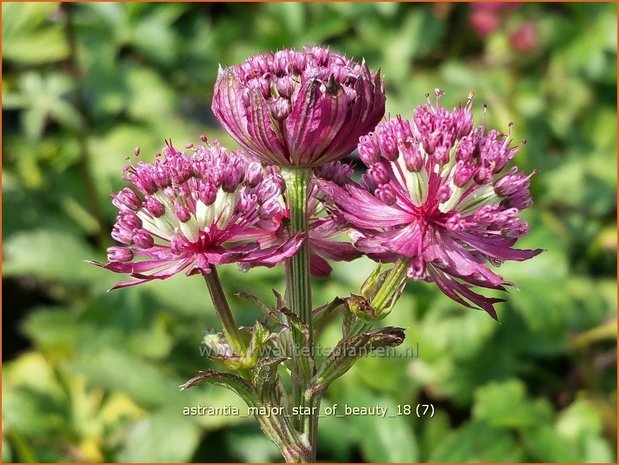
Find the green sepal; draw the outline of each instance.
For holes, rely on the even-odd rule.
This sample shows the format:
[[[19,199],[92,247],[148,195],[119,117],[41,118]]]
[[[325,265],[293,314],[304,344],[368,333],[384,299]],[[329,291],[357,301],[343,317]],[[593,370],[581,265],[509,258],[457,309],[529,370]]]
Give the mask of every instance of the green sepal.
[[[385,275],[382,271],[383,267],[383,263],[378,263],[368,278],[364,282],[361,287],[360,291],[362,296],[366,298],[369,302],[377,292],[385,278]]]
[[[369,322],[373,322],[377,320],[377,311],[364,296],[351,294],[345,301],[348,310],[358,318]]]

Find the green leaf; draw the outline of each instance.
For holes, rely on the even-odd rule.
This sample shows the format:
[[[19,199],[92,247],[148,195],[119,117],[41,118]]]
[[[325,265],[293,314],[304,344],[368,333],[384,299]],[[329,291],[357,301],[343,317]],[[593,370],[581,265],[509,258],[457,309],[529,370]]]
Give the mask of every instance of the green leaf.
[[[168,409],[163,409],[137,422],[129,429],[124,447],[118,454],[118,460],[125,462],[189,462],[199,443],[201,434],[198,425],[189,421],[176,410]]]
[[[35,342],[41,349],[50,351],[53,353],[70,353],[78,340],[80,335],[80,326],[76,324],[75,319],[70,313],[61,308],[52,309],[50,308],[35,308],[25,321],[22,327],[25,334]]]
[[[367,390],[361,388],[349,392],[347,405],[354,407],[371,407],[379,405],[388,408],[388,416],[384,418],[377,416],[362,415],[349,417],[350,422],[357,430],[358,437],[360,438],[363,457],[367,462],[385,462],[389,463],[402,462],[417,462],[419,454],[415,435],[406,417],[402,416],[393,416],[397,410],[397,405],[393,400],[380,396],[376,396]]]
[[[9,2],[2,4],[2,28],[3,58],[20,64],[37,65],[53,62],[65,59],[68,54],[68,47],[61,24],[53,24],[49,19],[58,7],[56,3],[29,3]]]
[[[274,443],[268,439],[260,432],[256,432],[255,428],[245,428],[239,431],[235,429],[226,434],[226,448],[231,451],[235,460],[244,463],[272,463],[281,461],[281,455]]]
[[[14,276],[33,275],[39,278],[54,281],[76,284],[83,284],[94,283],[101,279],[102,272],[92,265],[85,263],[85,260],[96,256],[96,252],[86,245],[82,239],[72,234],[53,230],[36,230],[16,233],[5,242],[4,257],[4,276]]]
[[[552,420],[552,410],[549,404],[534,404],[526,398],[525,385],[519,380],[513,379],[503,382],[497,382],[488,384],[478,389],[475,394],[475,403],[473,409],[473,416],[478,419],[486,421],[490,426],[500,428],[514,428],[523,429],[531,427],[541,422]]]
[[[523,432],[525,444],[527,449],[531,455],[533,461],[538,462],[579,462],[580,460],[572,443],[564,439],[555,431],[551,425],[542,425],[536,428],[532,428]]]
[[[514,437],[506,432],[494,429],[482,422],[469,422],[445,438],[438,448],[433,452],[428,461],[433,462],[455,463],[472,462],[518,462],[523,459],[523,455]]]
[[[180,396],[178,392],[176,379],[167,378],[157,365],[150,364],[129,353],[116,349],[108,348],[94,354],[82,354],[78,359],[67,364],[68,370],[72,373],[85,376],[92,385],[99,386],[111,391],[120,391],[126,393],[135,401],[146,406],[151,406],[163,405]]]
[[[154,70],[145,67],[141,68],[136,67],[129,69],[126,77],[127,81],[129,99],[128,104],[128,110],[131,116],[137,120],[147,121],[160,120],[163,113],[171,116],[176,105],[176,96],[172,89]],[[168,137],[162,135],[161,138]]]
[[[561,413],[556,424],[556,430],[562,437],[578,448],[581,462],[613,462],[613,456],[609,444],[603,437],[603,424],[601,412],[596,409],[594,404],[584,398],[579,398]]]
[[[427,459],[435,449],[437,449],[442,443],[444,439],[450,432],[450,422],[449,417],[445,411],[437,409],[434,416],[431,421],[426,422],[423,426],[423,431],[421,439],[421,445],[423,453],[421,459]]]

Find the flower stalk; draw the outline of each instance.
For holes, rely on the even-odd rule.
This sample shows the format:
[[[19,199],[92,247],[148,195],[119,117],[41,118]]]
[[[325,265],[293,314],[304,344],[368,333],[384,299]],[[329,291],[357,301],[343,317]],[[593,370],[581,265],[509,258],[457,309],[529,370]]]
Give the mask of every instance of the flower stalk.
[[[305,388],[313,375],[313,335],[309,249],[307,239],[294,256],[286,262],[286,298],[291,309],[307,327],[307,333],[304,340],[296,340],[292,355],[293,363],[293,406],[297,406],[304,412],[309,405],[308,400],[304,395]],[[283,174],[286,184],[286,196],[290,215],[289,234],[293,235],[301,232],[307,238],[308,226],[308,188],[312,170],[305,168],[284,170]],[[295,420],[295,426],[307,436],[314,454],[316,449],[315,430],[314,422],[318,420],[312,415],[299,415]]]
[[[222,325],[223,330],[226,340],[235,354],[242,356],[246,353],[247,348],[240,333],[236,322],[227,301],[217,270],[212,264],[210,272],[203,275],[209,291],[212,302],[219,320]]]

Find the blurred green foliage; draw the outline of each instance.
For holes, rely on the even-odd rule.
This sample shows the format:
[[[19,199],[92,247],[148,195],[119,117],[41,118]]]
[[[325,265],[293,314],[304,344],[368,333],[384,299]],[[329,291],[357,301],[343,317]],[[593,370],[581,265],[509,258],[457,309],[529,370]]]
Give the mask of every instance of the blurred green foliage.
[[[529,141],[517,158],[522,169],[542,171],[533,180],[534,208],[526,215],[532,232],[520,245],[546,248],[546,252],[530,262],[503,265],[502,274],[520,286],[499,309],[500,325],[482,313],[462,308],[425,283],[412,283],[386,323],[407,327],[407,345],[419,348],[419,357],[365,358],[331,388],[325,405],[388,406],[393,414],[398,405],[432,403],[434,418],[325,417],[321,420],[319,459],[341,461],[571,461],[614,461],[616,457],[616,124],[616,4],[524,4],[504,14],[501,27],[487,37],[478,37],[469,24],[470,4],[323,3],[229,4],[3,3],[3,284],[4,292],[3,461],[278,461],[277,452],[250,418],[226,416],[182,416],[183,406],[243,405],[229,391],[208,387],[179,392],[178,384],[209,365],[198,352],[203,329],[217,325],[202,281],[181,277],[112,293],[105,292],[118,277],[83,263],[85,259],[103,258],[114,213],[108,193],[120,187],[124,159],[139,144],[147,160],[169,138],[182,143],[196,140],[200,132],[233,144],[214,121],[209,108],[218,64],[233,64],[256,52],[321,42],[382,69],[388,91],[388,113],[408,115],[435,86],[447,91],[443,102],[456,105],[475,89],[477,104],[488,103],[488,123],[502,128],[515,121],[514,136]],[[356,290],[373,265],[367,260],[336,265],[333,278],[314,281],[316,304]],[[221,271],[230,295],[244,289],[269,300],[270,288],[283,289],[282,269],[257,269],[241,276],[233,267]],[[510,35],[527,20],[536,27],[535,43],[525,52],[515,50]],[[242,324],[250,324],[259,312],[233,296],[231,301]],[[337,323],[327,327],[319,342],[332,347],[338,338]]]

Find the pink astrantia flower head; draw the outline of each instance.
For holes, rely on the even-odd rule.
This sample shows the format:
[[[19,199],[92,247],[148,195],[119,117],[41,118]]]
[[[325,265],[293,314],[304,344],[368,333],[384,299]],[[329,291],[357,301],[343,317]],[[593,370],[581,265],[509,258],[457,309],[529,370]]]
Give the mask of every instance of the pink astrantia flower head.
[[[303,51],[283,50],[250,57],[242,64],[220,70],[215,87],[212,108],[215,115],[233,138],[248,152],[264,162],[280,166],[320,166],[345,156],[354,149],[360,136],[372,130],[384,115],[385,105],[384,85],[379,72],[371,72],[365,62],[358,63],[321,47],[306,47]]]
[[[496,319],[494,304],[501,299],[487,298],[472,291],[471,285],[503,290],[507,282],[487,266],[487,262],[498,265],[505,260],[527,260],[542,251],[513,249],[516,240],[528,232],[528,225],[517,216],[532,203],[529,188],[530,177],[514,168],[506,170],[506,166],[520,147],[511,145],[510,133],[505,135],[495,130],[486,131],[485,122],[475,128],[473,123],[472,95],[465,106],[448,111],[440,106],[441,91],[436,90],[436,105],[429,103],[416,109],[411,120],[396,118],[381,123],[374,132],[362,138],[358,148],[362,160],[368,168],[361,185],[349,184],[342,187],[332,182],[323,182],[321,187],[344,217],[357,231],[354,245],[371,257],[382,262],[392,262],[402,258],[409,259],[408,277],[434,282],[448,296],[464,305],[481,307]]]
[[[303,238],[298,235],[283,241],[272,241],[265,245],[261,239],[268,232],[278,230],[285,216],[285,209],[281,200],[282,180],[271,174],[266,174],[259,163],[214,144],[206,144],[195,147],[189,143],[187,153],[178,150],[169,142],[163,150],[163,155],[153,163],[136,162],[125,169],[125,179],[133,185],[113,195],[113,204],[120,210],[111,235],[121,245],[108,248],[108,263],[98,265],[115,272],[129,274],[134,278],[117,284],[115,288],[130,286],[156,279],[164,279],[186,269],[186,275],[210,273],[213,265],[238,263],[248,267],[260,265],[272,266],[292,256],[301,244]]]

